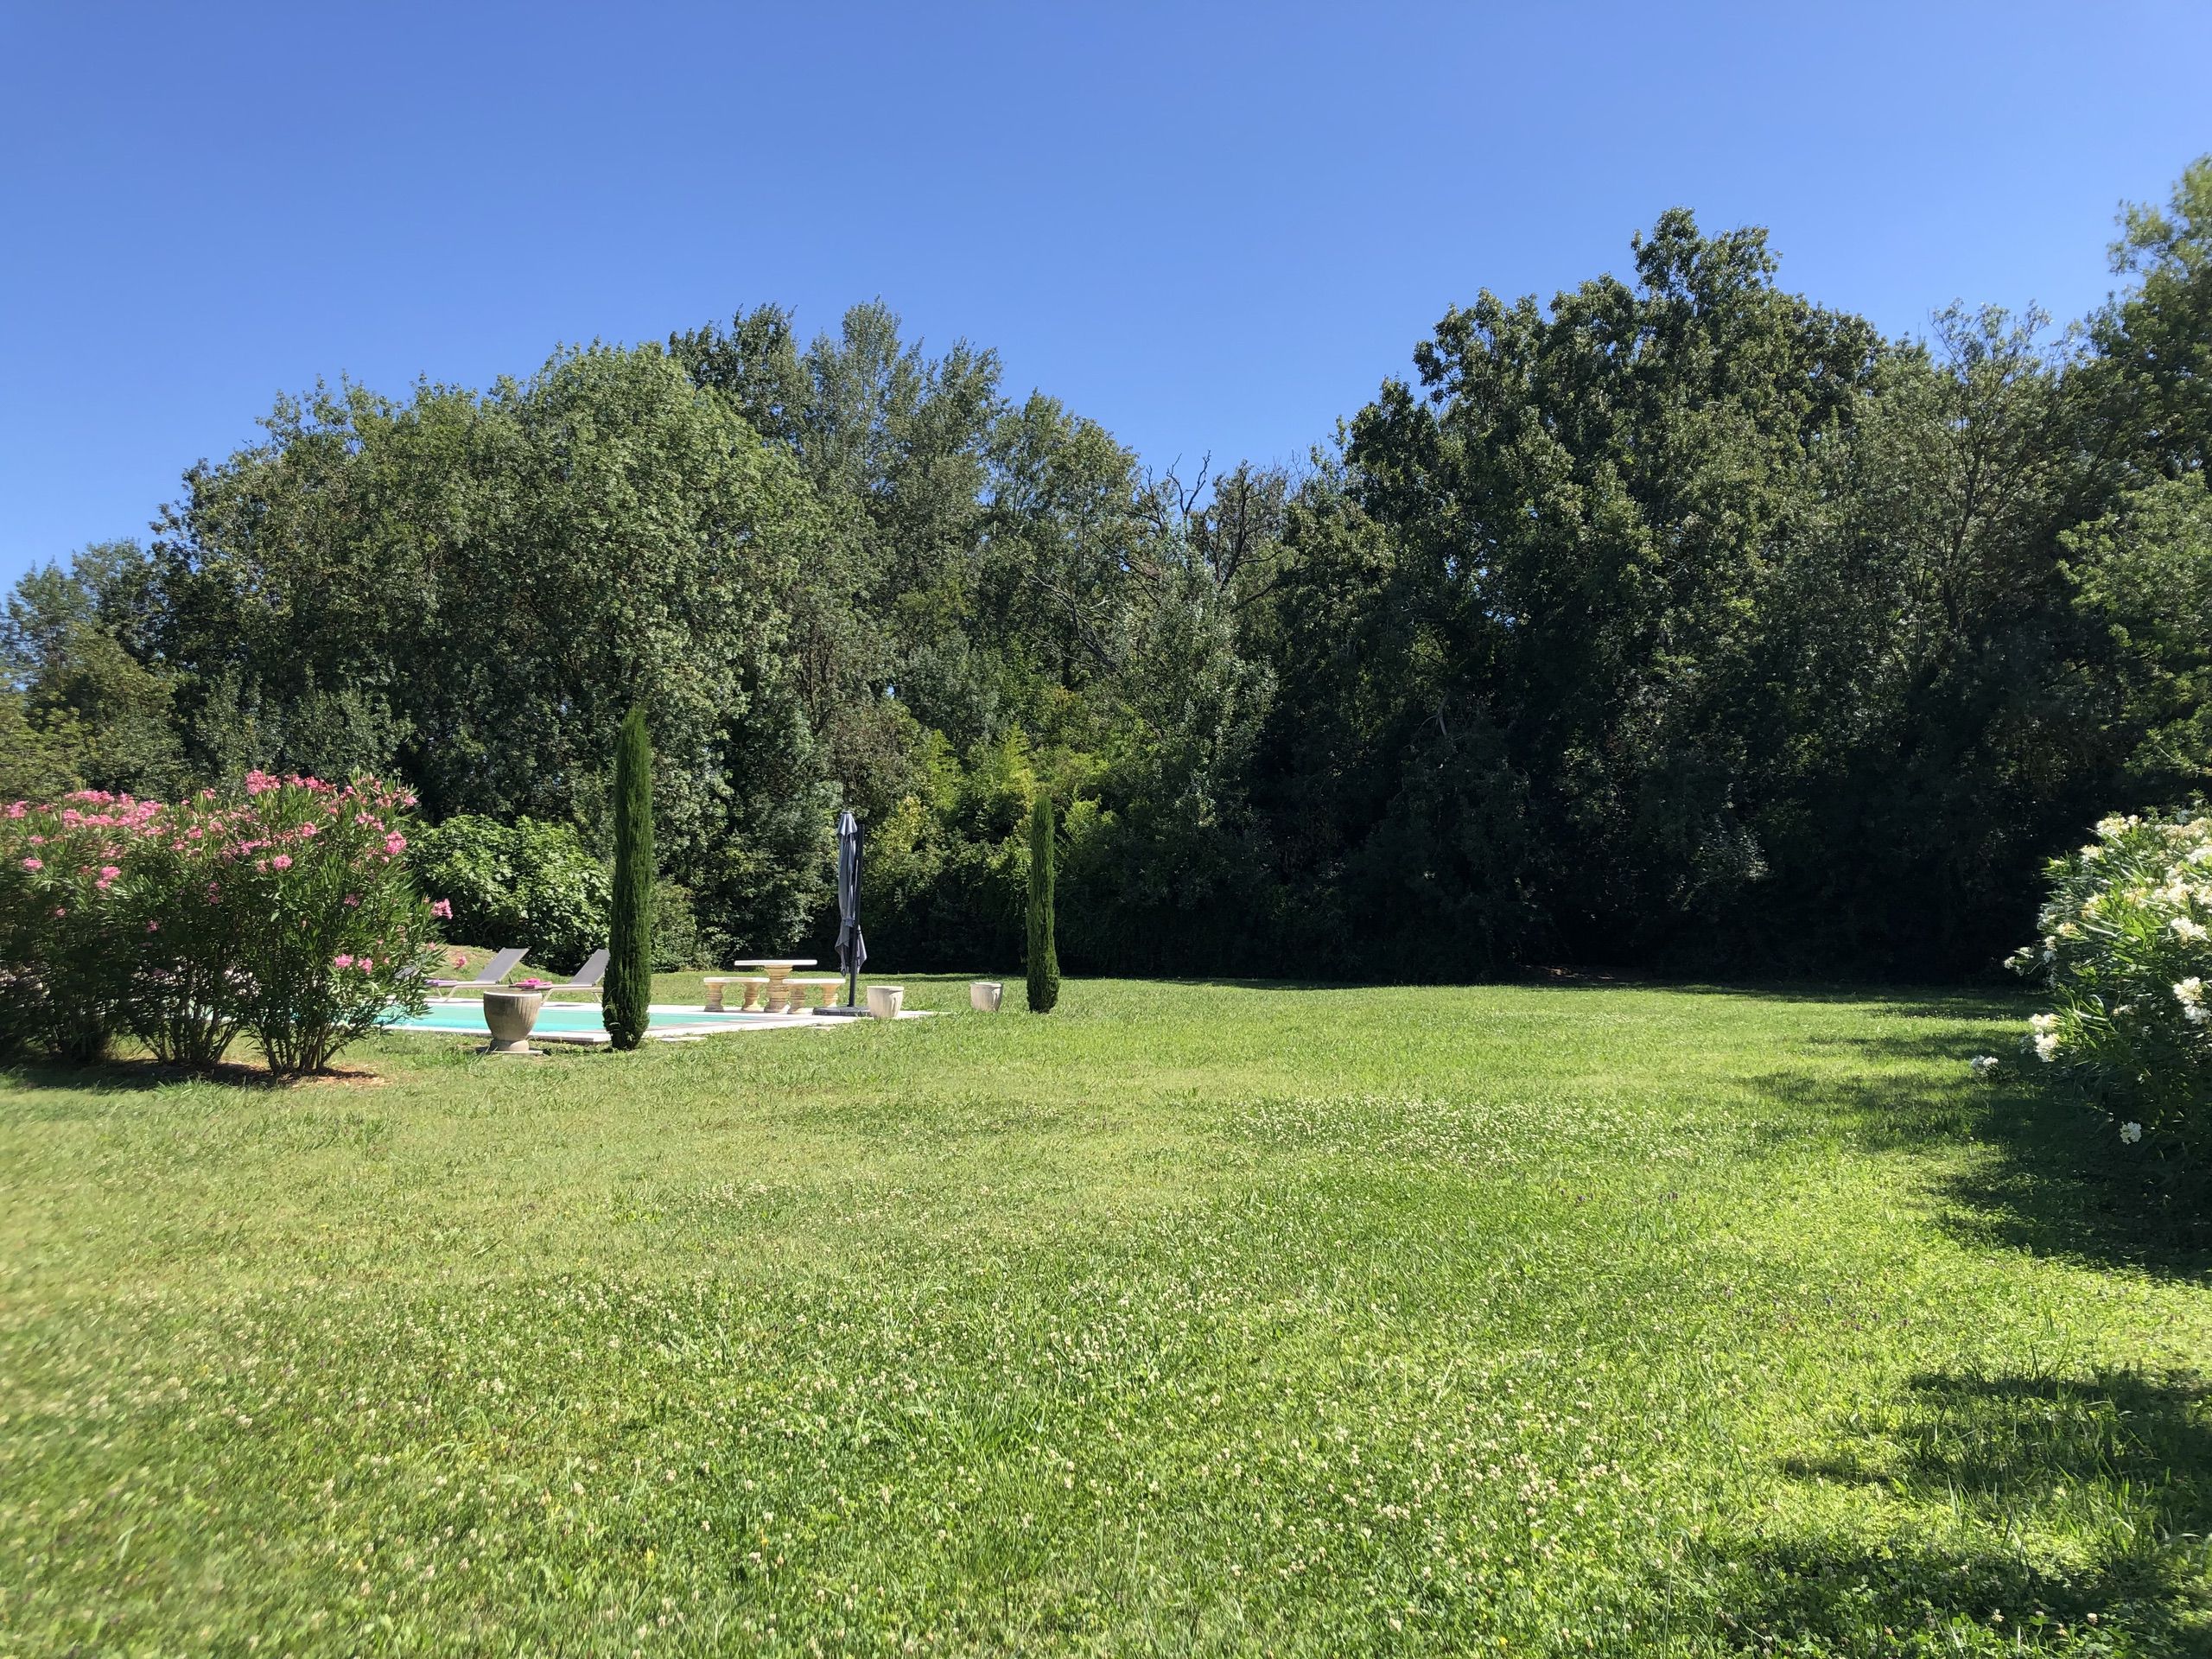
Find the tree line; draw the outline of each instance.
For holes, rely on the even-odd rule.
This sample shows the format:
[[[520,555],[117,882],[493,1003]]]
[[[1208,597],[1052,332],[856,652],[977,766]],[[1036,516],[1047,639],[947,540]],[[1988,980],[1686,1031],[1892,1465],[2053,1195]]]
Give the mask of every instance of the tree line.
[[[2185,798],[2211,768],[2212,157],[2158,205],[2125,213],[2110,302],[2077,324],[1954,306],[1908,340],[1788,291],[1761,231],[1709,234],[1677,210],[1632,240],[1630,267],[1541,302],[1483,294],[1446,313],[1411,361],[1303,464],[1164,475],[1053,397],[1009,396],[995,353],[963,344],[930,356],[879,302],[807,343],[774,305],[642,346],[576,348],[485,391],[424,382],[400,398],[349,384],[278,401],[259,442],[190,470],[146,541],[96,546],[26,575],[9,601],[0,715],[0,792],[36,798],[76,785],[162,796],[251,768],[404,780],[429,813],[565,823],[607,847],[615,730],[634,701],[651,722],[658,856],[708,959],[824,944],[833,930],[829,829],[841,802],[868,827],[868,937],[885,966],[988,968],[1020,959],[1032,800],[1058,806],[1059,949],[1070,971],[1465,976],[1548,961],[1679,970],[1957,975],[1992,967],[2033,921],[2041,861],[2107,813]]]

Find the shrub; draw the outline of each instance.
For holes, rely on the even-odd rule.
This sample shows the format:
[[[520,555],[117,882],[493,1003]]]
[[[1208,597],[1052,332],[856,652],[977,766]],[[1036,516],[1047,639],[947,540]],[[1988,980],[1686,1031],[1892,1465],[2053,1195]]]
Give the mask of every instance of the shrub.
[[[211,899],[243,912],[241,969],[251,985],[244,1020],[276,1072],[294,1075],[321,1070],[339,1050],[381,1025],[393,1007],[420,1014],[426,1003],[425,974],[437,944],[436,911],[422,899],[404,861],[412,796],[366,779],[342,789],[309,779],[278,779],[257,772],[248,778],[249,799],[230,823],[239,836],[221,850],[228,869],[218,878]]]
[[[701,965],[702,938],[691,892],[664,877],[657,882],[654,889],[652,965],[655,972],[679,972]]]
[[[2108,818],[2097,826],[2095,841],[2047,865],[2050,895],[2040,916],[2041,939],[2011,958],[2011,966],[2047,984],[2053,1006],[2031,1021],[2027,1050],[2115,1120],[2123,1141],[2136,1142],[2147,1132],[2170,1139],[2185,1153],[2202,1151],[2212,1116],[2212,817],[2177,814]]]
[[[210,791],[177,807],[85,791],[50,806],[10,805],[0,838],[0,1037],[71,1058],[97,1058],[117,1030],[130,1030],[163,1059],[212,1065],[241,1029],[251,1032],[279,1073],[311,1071],[383,1020],[392,1006],[419,1012],[426,996],[421,976],[436,937],[436,911],[420,899],[404,864],[406,797],[370,781],[347,787],[252,772],[241,799],[222,802]]]
[[[0,1048],[35,1048],[68,1059],[99,1058],[122,1023],[136,963],[117,925],[123,862],[161,811],[160,804],[97,791],[77,791],[48,806],[16,802],[6,810],[4,844],[0,844]]]
[[[492,947],[527,945],[534,961],[548,967],[570,970],[607,943],[610,882],[606,864],[588,852],[575,827],[524,817],[509,825],[486,817],[464,814],[421,833],[416,867],[423,891],[450,903],[452,937]]]
[[[226,849],[238,836],[237,809],[219,804],[210,791],[148,817],[145,833],[123,859],[121,893],[112,917],[117,948],[131,957],[130,982],[123,1006],[123,1022],[164,1062],[206,1067],[218,1063],[245,1022],[254,987],[244,967],[251,920],[242,906],[220,903]]]

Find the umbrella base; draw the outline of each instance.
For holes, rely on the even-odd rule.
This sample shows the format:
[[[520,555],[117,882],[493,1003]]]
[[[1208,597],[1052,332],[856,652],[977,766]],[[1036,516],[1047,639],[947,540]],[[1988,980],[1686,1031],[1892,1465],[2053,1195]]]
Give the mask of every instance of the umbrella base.
[[[868,1017],[869,1010],[864,1006],[831,1006],[817,1007],[808,1011],[816,1017],[845,1018]]]

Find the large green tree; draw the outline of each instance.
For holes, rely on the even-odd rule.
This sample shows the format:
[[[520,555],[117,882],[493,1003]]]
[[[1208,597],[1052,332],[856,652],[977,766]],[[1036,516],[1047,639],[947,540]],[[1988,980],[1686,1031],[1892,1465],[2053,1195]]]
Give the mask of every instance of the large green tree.
[[[1745,733],[1729,715],[1758,689],[1747,682],[1762,594],[1784,547],[1813,508],[1812,459],[1849,431],[1882,351],[1872,328],[1779,291],[1759,232],[1703,237],[1688,213],[1671,213],[1635,245],[1636,282],[1598,278],[1544,306],[1484,296],[1448,315],[1415,354],[1421,387],[1395,383],[1352,423],[1342,478],[1294,523],[1297,554],[1280,600],[1283,687],[1270,756],[1281,810],[1325,821],[1284,828],[1295,880],[1336,890],[1315,919],[1393,954],[1418,938],[1426,961],[1459,971],[1539,948],[1607,957],[1645,949],[1763,870],[1742,793]]]
[[[2115,272],[2133,279],[2133,285],[2092,321],[2111,402],[2107,425],[2098,435],[2101,449],[2138,459],[2146,468],[2173,477],[2205,470],[2212,462],[2212,155],[2206,155],[2187,168],[2164,206],[2133,205],[2123,213],[2123,235],[2111,251]]]
[[[154,798],[179,787],[187,773],[176,721],[177,676],[151,647],[149,631],[158,624],[147,556],[135,543],[118,543],[89,546],[66,567],[49,565],[29,571],[13,590],[0,623],[0,672],[9,683],[8,711],[0,720],[21,732],[1,763],[19,785],[10,798],[82,786]]]
[[[2060,537],[2111,490],[2075,344],[1995,311],[1942,313],[1927,344],[1883,341],[1869,325],[1787,294],[1758,232],[1707,237],[1679,213],[1636,243],[1636,282],[1596,279],[1544,306],[1487,296],[1448,315],[1415,354],[1420,385],[1392,385],[1352,422],[1341,468],[1318,475],[1293,505],[1265,637],[1282,683],[1255,776],[1285,886],[1313,899],[1285,913],[1317,956],[1345,939],[1354,963],[1396,959],[1458,972],[1541,954],[1600,960],[1957,970],[1994,959],[2031,899],[2038,861],[2120,786],[2122,754],[2107,646],[2070,603]]]
[[[595,348],[557,356],[535,378],[480,394],[426,385],[402,404],[353,386],[278,406],[266,443],[194,472],[156,550],[167,601],[160,644],[165,659],[189,675],[185,723],[206,766],[263,763],[337,770],[396,768],[416,784],[429,810],[575,821],[604,843],[612,736],[633,698],[650,705],[659,739],[658,817],[664,860],[697,899],[720,946],[787,944],[819,904],[824,806],[820,766],[791,658],[790,604],[800,570],[823,550],[823,514],[788,455],[762,441],[726,397],[698,387],[660,350]]]
[[[2138,740],[2130,761],[2139,792],[2153,799],[2175,799],[2212,785],[2212,492],[2202,472],[2194,471],[2127,493],[2111,512],[2066,535],[2080,610],[2107,634],[2114,656],[2113,698],[2104,702],[2126,738]]]

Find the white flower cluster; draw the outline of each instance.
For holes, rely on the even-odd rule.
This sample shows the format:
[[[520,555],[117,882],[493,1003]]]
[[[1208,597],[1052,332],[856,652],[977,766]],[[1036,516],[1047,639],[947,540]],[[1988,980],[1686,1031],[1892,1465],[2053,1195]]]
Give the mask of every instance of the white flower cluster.
[[[2072,861],[2056,860],[2051,868],[2059,888],[2040,914],[2042,938],[2007,957],[2005,966],[2018,972],[2031,971],[2037,963],[2059,969],[2061,957],[2075,950],[2100,950],[2138,918],[2162,928],[2184,946],[2212,943],[2212,817],[2159,823],[2129,816],[2107,817],[2097,825],[2098,840],[2082,847]]]
[[[1999,1068],[2000,1063],[1995,1056],[1984,1054],[1974,1058],[1968,1062],[1971,1073],[1978,1080],[1989,1080]]]
[[[2192,1024],[2202,1025],[2212,1017],[2205,1005],[2202,982],[2201,976],[2190,976],[2174,984],[2172,988],[2173,996],[2181,1006],[2185,1018]]]
[[[2049,1063],[2054,1060],[2063,1044],[2057,1014],[2044,1013],[2033,1016],[2031,1022],[2032,1048],[2038,1059]]]
[[[2123,1143],[2133,1145],[2140,1142],[2143,1133],[2141,1123],[2135,1122],[2129,1122],[2120,1125],[2120,1135]]]

